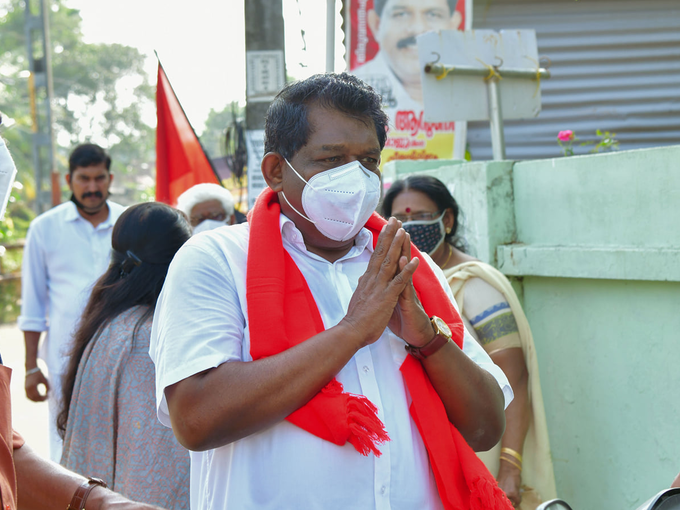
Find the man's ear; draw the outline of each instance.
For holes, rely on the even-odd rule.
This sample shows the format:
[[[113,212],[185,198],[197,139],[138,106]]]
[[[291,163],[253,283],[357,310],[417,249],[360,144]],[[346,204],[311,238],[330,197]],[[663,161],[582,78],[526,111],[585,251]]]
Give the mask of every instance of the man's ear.
[[[261,165],[262,174],[267,184],[274,192],[278,192],[282,191],[283,167],[286,163],[284,158],[279,154],[274,152],[270,152],[264,155]]]
[[[370,9],[367,14],[367,22],[370,29],[373,35],[373,37],[377,42],[380,23],[380,18],[374,9]]]
[[[113,182],[114,176],[113,174],[109,173],[109,185]]]
[[[71,182],[71,173],[67,173],[65,176],[65,179],[67,184],[70,188]]]

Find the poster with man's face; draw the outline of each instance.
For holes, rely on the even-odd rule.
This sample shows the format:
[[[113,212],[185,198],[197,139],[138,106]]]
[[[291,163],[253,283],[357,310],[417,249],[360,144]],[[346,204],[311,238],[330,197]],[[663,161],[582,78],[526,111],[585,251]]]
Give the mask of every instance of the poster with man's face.
[[[423,102],[419,63],[415,37],[424,32],[464,28],[465,0],[349,0],[346,24],[350,35],[348,39],[348,61],[350,71],[373,87],[382,95],[384,108],[390,119],[390,129],[387,142],[382,155],[383,163],[395,159],[451,159],[453,155],[454,122],[432,123],[423,121]]]

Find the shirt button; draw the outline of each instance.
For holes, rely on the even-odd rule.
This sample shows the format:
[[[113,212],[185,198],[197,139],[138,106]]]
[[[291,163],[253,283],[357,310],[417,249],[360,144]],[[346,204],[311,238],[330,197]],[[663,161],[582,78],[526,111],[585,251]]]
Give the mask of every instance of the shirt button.
[[[386,491],[386,487],[384,486],[383,485],[380,489],[380,493],[383,495],[384,495]]]
[[[367,366],[364,366],[363,369],[364,373],[368,373],[370,370],[371,369]]]

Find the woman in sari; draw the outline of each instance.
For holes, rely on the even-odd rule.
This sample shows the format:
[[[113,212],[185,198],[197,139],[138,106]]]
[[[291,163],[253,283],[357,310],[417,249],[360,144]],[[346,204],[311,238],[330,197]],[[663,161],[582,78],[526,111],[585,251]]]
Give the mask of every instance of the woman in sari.
[[[412,241],[421,252],[427,253],[444,272],[467,328],[483,346],[494,362],[504,370],[516,396],[506,410],[506,429],[501,441],[492,450],[478,454],[515,507],[527,510],[536,508],[541,501],[555,498],[555,484],[536,356],[530,328],[518,299],[507,278],[496,269],[465,253],[464,245],[457,235],[459,207],[442,181],[428,176],[412,176],[404,180],[395,182],[385,194],[382,207],[384,217],[396,216],[411,237]]]
[[[85,476],[101,478],[114,490],[130,498],[170,509],[189,509],[189,454],[175,439],[172,430],[161,425],[156,416],[154,367],[148,353],[153,311],[174,254],[191,237],[191,228],[181,212],[161,203],[142,203],[129,208],[120,216],[113,229],[111,262],[107,272],[96,282],[76,333],[68,368],[63,381],[62,409],[56,423],[65,443],[60,464]]]

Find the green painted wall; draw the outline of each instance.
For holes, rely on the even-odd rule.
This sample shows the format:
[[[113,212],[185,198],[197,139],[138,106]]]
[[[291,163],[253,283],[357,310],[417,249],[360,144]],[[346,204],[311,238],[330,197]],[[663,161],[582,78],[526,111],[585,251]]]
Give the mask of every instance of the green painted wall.
[[[453,192],[466,215],[468,240],[478,257],[495,265],[511,278],[522,300],[535,337],[559,495],[577,509],[633,509],[669,484],[680,469],[680,145],[664,148],[527,162],[445,163],[438,169],[430,162],[420,169],[416,162],[395,175],[422,172],[441,178]]]
[[[680,283],[561,278],[526,277],[523,281],[524,304],[535,338],[559,495],[577,509],[634,509],[654,493],[668,487],[680,468],[680,418],[678,393],[680,389]]]

